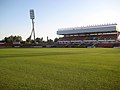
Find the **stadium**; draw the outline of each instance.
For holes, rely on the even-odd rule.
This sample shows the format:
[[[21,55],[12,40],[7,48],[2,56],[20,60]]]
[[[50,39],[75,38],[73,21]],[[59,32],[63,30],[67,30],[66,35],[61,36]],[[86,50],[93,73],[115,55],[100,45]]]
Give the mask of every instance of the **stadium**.
[[[40,42],[36,41],[35,34],[34,23],[35,25],[34,18],[35,20],[34,11],[33,9],[30,9],[30,18],[32,21],[32,30],[30,36],[26,39],[27,43],[22,43],[18,40],[19,41],[14,41],[10,43],[6,42],[3,39],[2,44],[0,41],[0,47],[71,47],[88,48],[116,48],[120,47],[120,32],[118,28],[117,29],[117,25],[116,23],[110,24],[94,25],[79,27],[68,28],[64,28],[58,29],[57,34],[58,35],[60,35],[60,37],[56,39],[58,40],[55,42],[49,43],[48,40],[48,36],[47,38],[47,42]],[[32,34],[34,36],[33,43],[29,42],[31,41]],[[62,38],[61,36],[62,34]]]
[[[70,47],[87,48],[119,48],[120,46],[120,33],[118,27],[116,23],[112,23],[114,24],[106,24],[98,25],[94,25],[83,27],[66,28],[64,28],[58,29],[57,34],[58,36],[59,34],[59,37],[57,42],[49,43],[37,43],[37,42],[33,44],[22,44],[19,42],[14,42],[13,44],[5,43],[0,43],[0,47],[41,47],[39,48],[46,47]]]
[[[63,35],[63,37],[60,37],[58,43],[58,45],[56,46],[63,47],[80,47],[85,48],[85,47],[87,48],[96,47],[111,48],[116,47],[120,47],[120,43],[119,38],[120,34],[118,30],[117,25],[116,23],[112,24],[109,24],[97,25],[82,27],[66,28],[59,29],[57,32],[58,35]]]

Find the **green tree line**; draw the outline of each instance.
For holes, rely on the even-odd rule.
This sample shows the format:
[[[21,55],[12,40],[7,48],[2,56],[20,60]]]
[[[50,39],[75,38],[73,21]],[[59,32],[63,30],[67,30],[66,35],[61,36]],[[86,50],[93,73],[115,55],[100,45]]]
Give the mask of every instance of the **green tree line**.
[[[57,42],[59,39],[57,38],[53,39],[55,40],[49,39],[46,41],[43,40],[43,36],[42,38],[38,38],[38,36],[35,40],[35,41],[29,38],[28,37],[25,41],[21,39],[23,38],[20,36],[15,36],[11,35],[11,36],[6,37],[2,40],[0,41],[2,42],[12,44],[16,42],[23,44],[27,44],[30,43],[28,44],[37,43],[51,43],[49,44]]]

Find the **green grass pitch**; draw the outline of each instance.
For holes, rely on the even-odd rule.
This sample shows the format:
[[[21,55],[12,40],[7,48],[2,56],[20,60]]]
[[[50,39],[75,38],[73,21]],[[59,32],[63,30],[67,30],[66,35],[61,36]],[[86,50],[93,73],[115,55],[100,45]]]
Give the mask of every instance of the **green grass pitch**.
[[[37,48],[2,48],[4,49],[0,49],[0,90],[120,90],[120,49],[118,48],[87,48]]]

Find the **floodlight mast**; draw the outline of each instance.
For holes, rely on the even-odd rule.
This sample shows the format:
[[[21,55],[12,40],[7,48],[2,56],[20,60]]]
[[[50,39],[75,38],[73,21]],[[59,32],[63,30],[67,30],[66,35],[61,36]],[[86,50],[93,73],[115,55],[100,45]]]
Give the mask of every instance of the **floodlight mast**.
[[[30,9],[30,18],[32,21],[32,30],[31,34],[29,38],[31,41],[32,33],[34,37],[34,44],[36,42],[35,39],[35,34],[34,25],[34,21],[35,17],[34,14],[34,10],[32,9]]]

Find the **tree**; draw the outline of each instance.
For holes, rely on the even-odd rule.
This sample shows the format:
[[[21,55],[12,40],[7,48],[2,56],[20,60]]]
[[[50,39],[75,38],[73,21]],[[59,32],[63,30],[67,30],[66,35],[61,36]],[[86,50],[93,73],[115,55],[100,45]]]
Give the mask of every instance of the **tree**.
[[[56,42],[60,39],[56,38],[55,37],[54,42]]]
[[[3,40],[7,43],[11,43],[12,44],[14,42],[21,42],[22,41],[22,37],[20,36],[12,36],[12,35],[8,37],[3,38],[5,39]]]
[[[47,43],[52,44],[53,42],[53,40],[52,39],[48,39],[47,42]]]
[[[31,41],[30,37],[29,36],[26,40],[26,43],[30,43]]]
[[[41,43],[43,42],[43,38],[36,38],[36,42]]]

